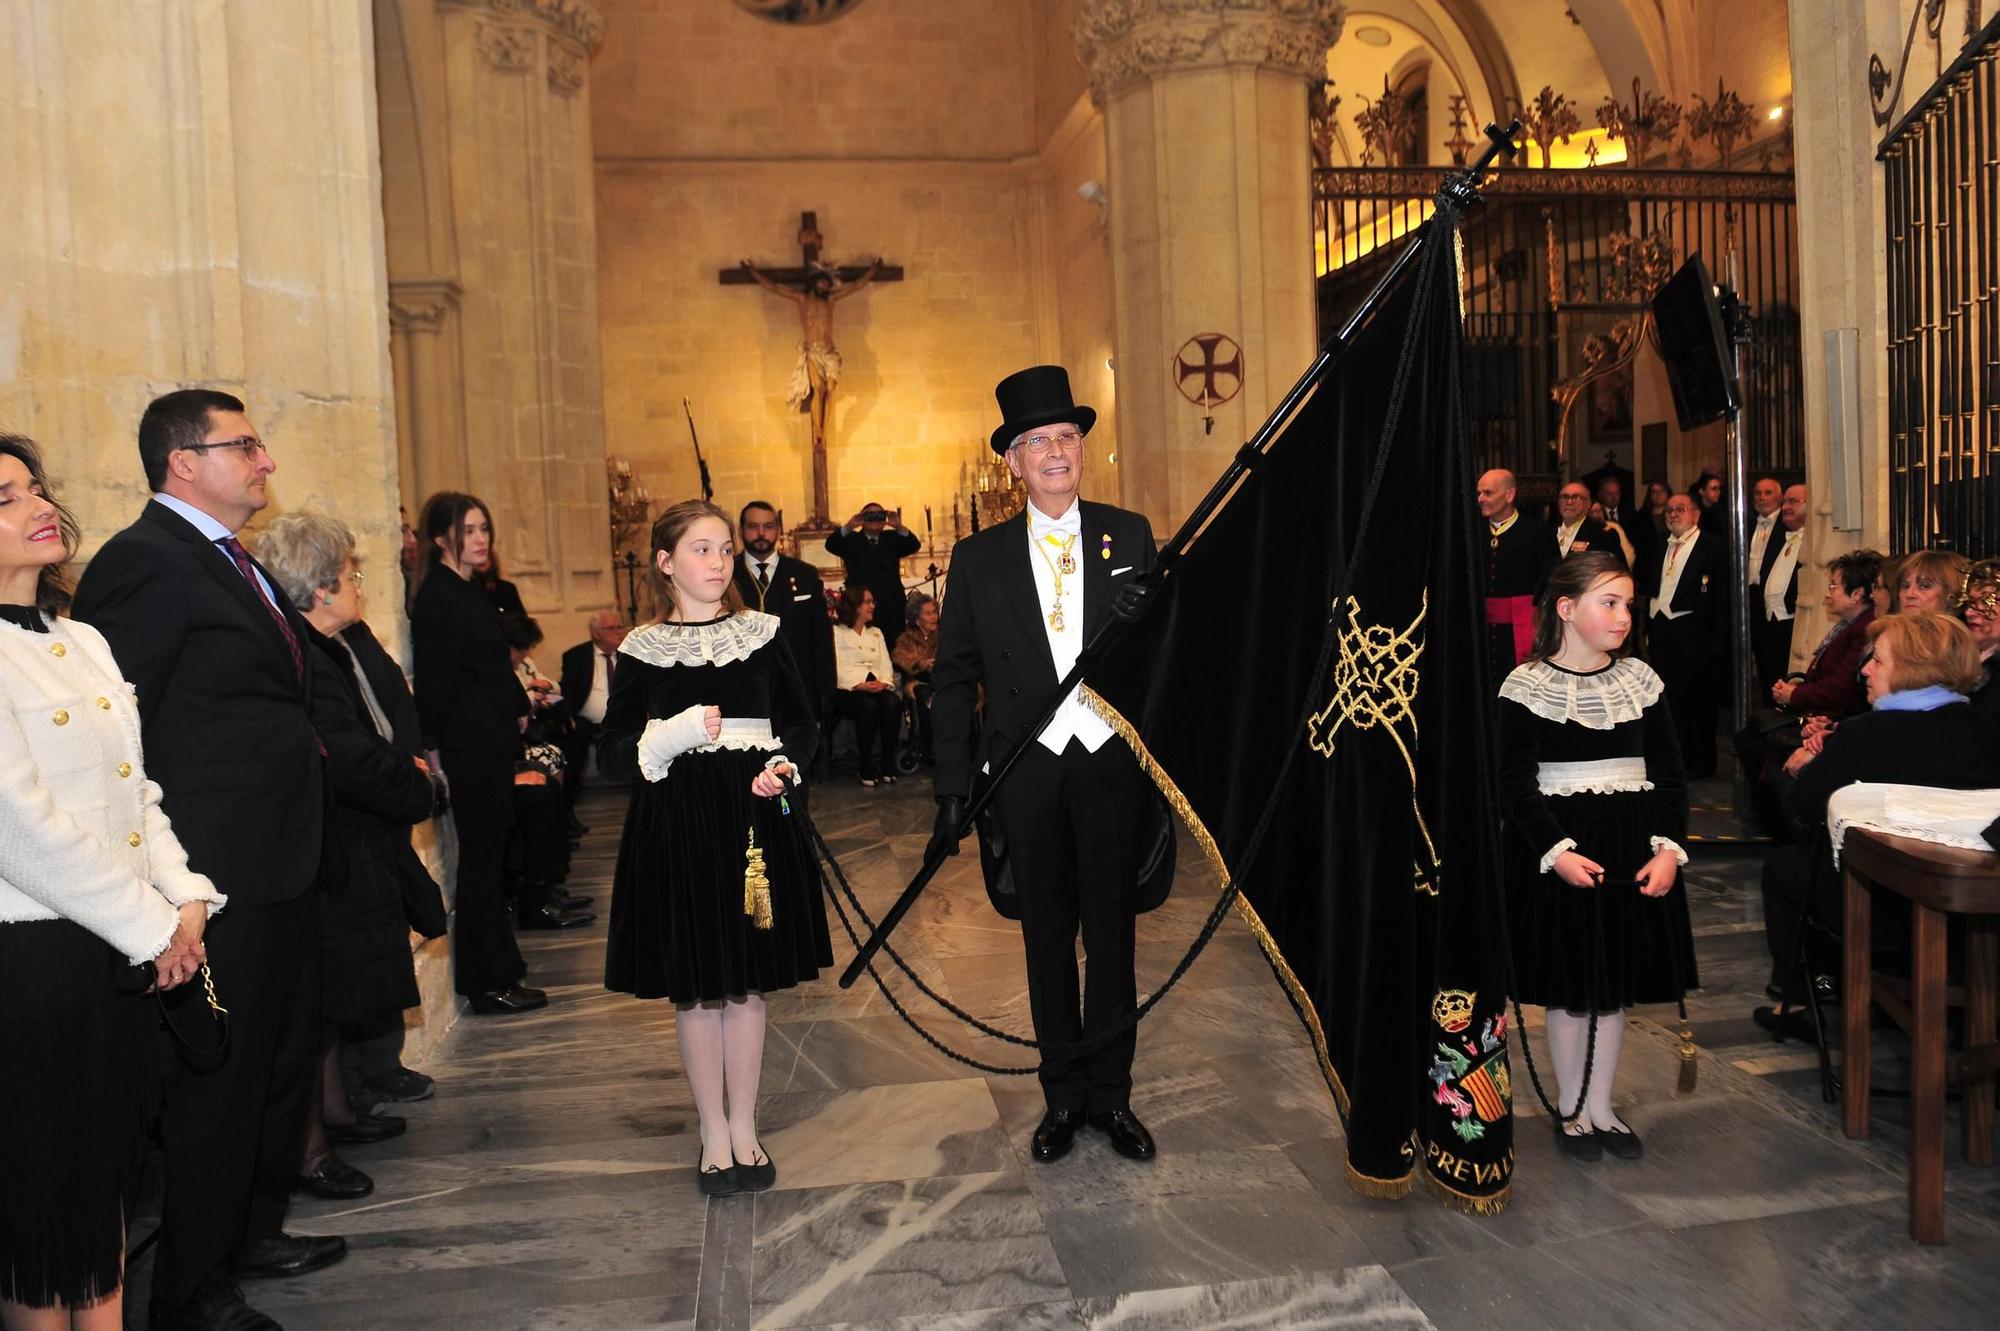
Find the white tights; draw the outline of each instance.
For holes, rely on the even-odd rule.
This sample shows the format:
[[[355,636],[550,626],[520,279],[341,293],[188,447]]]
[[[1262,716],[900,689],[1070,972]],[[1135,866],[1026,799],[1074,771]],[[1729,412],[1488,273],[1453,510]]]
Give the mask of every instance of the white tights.
[[[1567,1116],[1578,1108],[1578,1092],[1583,1089],[1586,1055],[1591,1067],[1586,1102],[1570,1129],[1628,1130],[1612,1109],[1612,1095],[1626,1021],[1623,1009],[1598,1014],[1593,1054],[1589,1028],[1590,1016],[1552,1008],[1546,1011],[1547,1036],[1558,1086],[1554,1097],[1560,1114]]]
[[[756,1105],[766,1026],[766,1004],[760,995],[753,994],[720,1002],[678,1007],[676,1015],[677,1040],[699,1116],[702,1141],[701,1168],[727,1168],[733,1160],[748,1164],[763,1162],[756,1124]]]

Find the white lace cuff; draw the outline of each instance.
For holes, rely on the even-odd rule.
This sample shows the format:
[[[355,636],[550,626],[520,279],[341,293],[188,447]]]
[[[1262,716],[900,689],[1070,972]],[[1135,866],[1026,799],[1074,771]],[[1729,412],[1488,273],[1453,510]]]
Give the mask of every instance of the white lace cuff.
[[[665,777],[674,759],[683,753],[709,741],[703,718],[705,707],[697,703],[670,717],[651,719],[642,732],[638,744],[638,759],[642,775],[648,782],[657,782]]]
[[[788,774],[781,774],[781,779],[794,789],[802,783],[798,768],[782,753],[776,753],[767,759],[763,769],[770,771],[782,766],[790,769]]]
[[[1669,838],[1658,836],[1653,836],[1650,842],[1651,848],[1656,854],[1663,850],[1671,850],[1674,854],[1678,865],[1683,867],[1688,864],[1689,858],[1686,851],[1676,842]]]
[[[1541,859],[1538,872],[1545,873],[1551,872],[1556,859],[1564,852],[1574,850],[1578,843],[1572,838],[1564,838],[1547,851]]]

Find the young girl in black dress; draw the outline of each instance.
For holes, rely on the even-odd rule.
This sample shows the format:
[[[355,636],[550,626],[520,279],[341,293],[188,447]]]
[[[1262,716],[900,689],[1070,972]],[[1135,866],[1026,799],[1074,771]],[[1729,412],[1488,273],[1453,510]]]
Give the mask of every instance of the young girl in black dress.
[[[638,776],[620,846],[609,925],[606,984],[612,990],[674,1001],[678,1042],[699,1116],[702,1144],[698,1183],[708,1196],[767,1189],[776,1169],[757,1139],[756,1101],[766,1024],[764,994],[815,978],[832,961],[817,864],[788,794],[811,759],[817,724],[803,679],[777,632],[777,617],[744,609],[732,585],[734,546],[727,516],[706,501],[687,501],[668,509],[652,527],[653,556],[664,619],[627,635],[620,649],[600,740],[599,765],[612,775]]]
[[[1649,665],[1623,654],[1632,626],[1633,580],[1614,555],[1594,551],[1572,555],[1554,568],[1539,607],[1531,658],[1510,673],[1500,690],[1501,795],[1508,831],[1508,904],[1519,1000],[1545,1006],[1560,1111],[1570,1118],[1555,1129],[1563,1153],[1581,1159],[1640,1157],[1640,1140],[1611,1108],[1627,1007],[1671,1000],[1698,984],[1685,891],[1679,882],[1687,808],[1684,772],[1661,680]]]

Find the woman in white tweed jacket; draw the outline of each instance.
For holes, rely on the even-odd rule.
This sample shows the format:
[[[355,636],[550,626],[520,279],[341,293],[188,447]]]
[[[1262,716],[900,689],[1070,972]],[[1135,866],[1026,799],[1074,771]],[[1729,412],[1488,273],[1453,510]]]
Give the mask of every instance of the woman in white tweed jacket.
[[[208,879],[192,870],[160,806],[160,789],[144,775],[135,697],[97,631],[58,614],[67,604],[64,566],[78,539],[74,524],[49,495],[38,455],[28,440],[0,434],[0,810],[0,1081],[10,1088],[0,1106],[0,1321],[28,1323],[25,1309],[70,1310],[77,1326],[120,1326],[125,1229],[145,1152],[145,1131],[159,1084],[151,1060],[157,1017],[133,966],[151,962],[161,989],[186,982],[202,964],[201,935],[209,913],[224,903]]]

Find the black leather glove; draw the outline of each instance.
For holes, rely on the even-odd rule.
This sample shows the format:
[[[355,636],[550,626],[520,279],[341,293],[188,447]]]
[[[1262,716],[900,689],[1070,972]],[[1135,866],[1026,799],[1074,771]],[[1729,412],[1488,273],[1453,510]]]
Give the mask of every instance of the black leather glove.
[[[933,832],[925,853],[926,861],[945,855],[956,856],[959,852],[960,828],[963,820],[965,800],[958,796],[944,796],[937,799],[938,810]]]
[[[1110,607],[1111,616],[1129,625],[1140,616],[1148,605],[1154,589],[1150,584],[1142,579],[1136,579],[1127,583],[1119,590]]]

